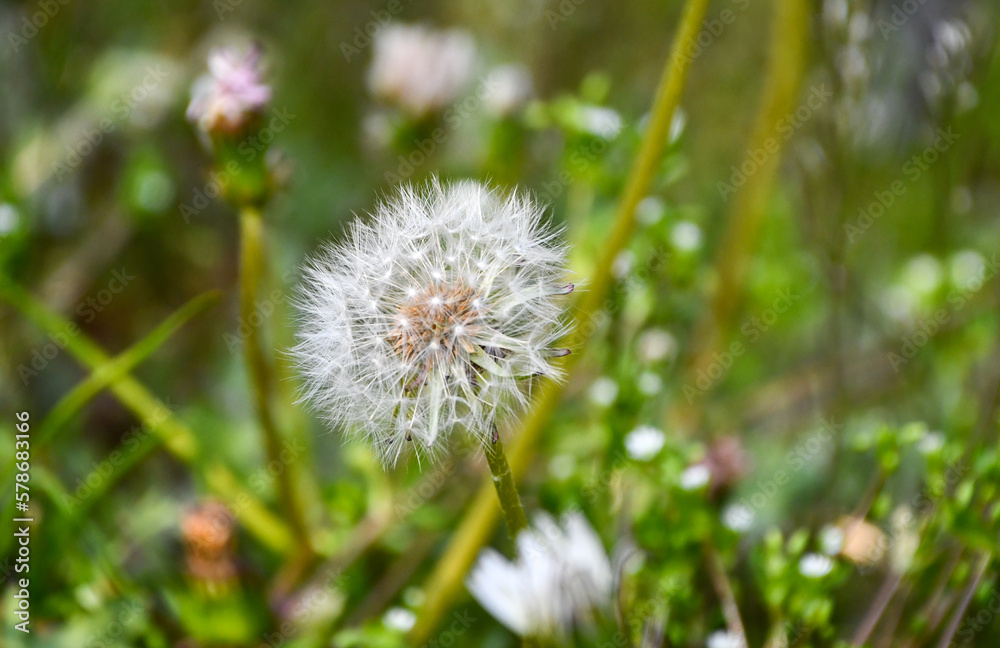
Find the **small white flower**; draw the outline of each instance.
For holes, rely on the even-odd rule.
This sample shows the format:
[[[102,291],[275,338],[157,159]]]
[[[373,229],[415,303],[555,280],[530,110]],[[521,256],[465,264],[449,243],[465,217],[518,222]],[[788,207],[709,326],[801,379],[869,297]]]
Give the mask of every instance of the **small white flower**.
[[[668,138],[668,142],[672,144],[677,141],[684,132],[687,122],[686,112],[682,108],[678,106],[672,118]]]
[[[541,223],[541,208],[529,199],[515,195],[505,196],[470,181],[443,187],[435,181],[422,190],[405,185],[396,196],[377,206],[371,222],[355,221],[343,243],[329,246],[305,267],[300,299],[301,327],[295,352],[304,380],[303,396],[332,424],[365,437],[385,464],[394,465],[404,452],[433,453],[454,428],[463,428],[483,443],[491,440],[498,419],[527,407],[529,380],[536,376],[561,377],[550,359],[568,352],[551,348],[567,331],[561,297],[573,289],[563,283],[565,251],[556,234]]]
[[[639,375],[637,382],[638,389],[643,394],[649,396],[655,395],[661,391],[663,387],[663,382],[659,375],[649,371],[645,371]]]
[[[671,242],[676,249],[687,252],[696,250],[701,247],[702,237],[702,233],[701,228],[697,225],[688,221],[680,221],[673,226],[670,234]]]
[[[636,344],[639,359],[646,363],[653,363],[673,357],[677,349],[677,342],[673,335],[667,330],[656,328],[645,330],[639,337]]]
[[[588,392],[591,402],[601,407],[608,407],[617,399],[618,391],[618,386],[616,382],[609,377],[603,376],[596,379],[591,386]]]
[[[463,30],[440,31],[417,25],[412,26],[393,24],[380,31],[374,40],[373,57],[368,78],[369,87],[376,96],[395,103],[415,117],[421,117],[443,108],[455,99],[469,80],[476,60],[476,49],[472,37]]]
[[[832,559],[826,555],[815,553],[807,553],[800,559],[799,566],[799,572],[804,576],[808,578],[815,579],[821,578],[829,573],[833,569],[834,563]]]
[[[961,289],[973,288],[982,282],[986,274],[986,265],[983,256],[975,250],[964,250],[954,254],[951,258],[949,264],[949,273],[952,283]]]
[[[922,454],[927,455],[931,455],[935,454],[943,448],[944,444],[944,436],[939,432],[928,432],[919,439],[916,445],[917,450]]]
[[[532,94],[532,80],[530,72],[522,65],[504,65],[495,68],[490,72],[486,82],[487,92],[483,99],[486,110],[491,114],[497,117],[503,117],[511,114],[521,107]]]
[[[17,227],[20,221],[20,215],[18,211],[13,205],[3,202],[0,206],[0,236],[4,236],[14,231]]]
[[[386,627],[402,632],[407,632],[415,625],[416,619],[416,615],[411,611],[407,609],[399,607],[392,607],[386,611],[383,617],[383,622]]]
[[[639,223],[647,226],[655,224],[662,218],[666,208],[662,199],[655,196],[647,196],[640,201],[636,207],[636,218]]]
[[[703,463],[699,463],[689,467],[682,472],[679,479],[679,485],[684,490],[690,491],[698,489],[706,485],[710,480],[711,476],[711,472],[708,466]]]
[[[490,614],[513,632],[523,637],[566,636],[575,622],[588,619],[593,612],[609,607],[612,593],[613,575],[611,564],[599,538],[581,514],[569,513],[563,517],[561,526],[548,514],[537,515],[534,525],[517,537],[518,559],[512,563],[493,549],[484,549],[465,583],[470,592]]]
[[[200,129],[206,133],[221,132],[233,133],[241,130],[253,116],[260,113],[271,99],[271,88],[261,81],[258,67],[260,52],[256,47],[242,54],[231,48],[213,49],[208,58],[209,74],[198,78],[192,89],[192,98],[187,110],[188,119],[197,123]]]
[[[915,257],[908,262],[903,271],[902,284],[918,296],[925,296],[937,290],[941,284],[943,277],[943,272],[940,262],[934,257],[928,254],[922,254]]]
[[[742,638],[735,634],[724,630],[719,630],[712,633],[706,640],[706,648],[746,648]]]
[[[848,39],[855,43],[860,43],[868,39],[871,33],[871,22],[868,16],[865,12],[858,12],[853,15],[850,20],[848,26]]]
[[[644,425],[636,428],[627,434],[624,441],[625,447],[629,455],[634,459],[641,461],[645,461],[654,457],[663,448],[665,441],[665,436],[663,431],[651,426]]]
[[[738,503],[729,504],[723,511],[722,516],[722,521],[725,526],[731,530],[738,533],[743,533],[749,530],[752,526],[754,517],[754,512],[745,505]]]
[[[827,525],[820,531],[819,541],[822,552],[829,556],[835,556],[839,554],[843,548],[844,544],[845,535],[844,531],[841,527],[833,525]]]
[[[549,462],[549,472],[556,480],[565,480],[570,478],[576,469],[576,460],[571,454],[563,453],[554,456]]]
[[[597,137],[609,140],[614,139],[622,129],[623,124],[621,116],[614,109],[598,106],[583,106],[579,112],[581,129]]]
[[[614,259],[611,270],[613,276],[620,280],[624,279],[633,269],[635,262],[635,254],[630,250],[623,250]]]
[[[847,0],[825,0],[823,7],[824,18],[830,26],[836,28],[841,27],[846,23],[849,13],[849,8]]]

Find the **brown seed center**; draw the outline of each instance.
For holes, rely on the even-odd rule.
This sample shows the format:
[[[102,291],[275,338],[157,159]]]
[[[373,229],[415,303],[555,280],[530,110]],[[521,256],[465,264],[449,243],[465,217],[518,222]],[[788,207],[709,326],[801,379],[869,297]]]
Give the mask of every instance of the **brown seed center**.
[[[402,305],[397,312],[396,320],[387,338],[396,353],[409,363],[424,358],[422,373],[427,372],[436,358],[455,357],[463,347],[463,340],[477,332],[476,319],[482,311],[482,305],[475,290],[461,283],[432,285]]]

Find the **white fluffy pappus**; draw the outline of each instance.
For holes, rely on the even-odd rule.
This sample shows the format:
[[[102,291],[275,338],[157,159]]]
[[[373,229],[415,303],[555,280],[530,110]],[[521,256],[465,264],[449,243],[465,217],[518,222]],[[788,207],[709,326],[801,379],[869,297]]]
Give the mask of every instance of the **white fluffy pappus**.
[[[517,560],[512,563],[490,547],[482,551],[466,583],[468,590],[491,615],[520,637],[566,637],[575,625],[589,621],[595,612],[610,609],[614,580],[614,571],[600,539],[581,513],[573,512],[565,515],[560,525],[546,513],[536,516],[533,526],[517,536]]]
[[[444,185],[435,180],[423,187],[403,186],[395,196],[378,203],[370,220],[355,219],[341,243],[329,245],[306,265],[299,300],[301,325],[294,353],[304,380],[302,395],[333,425],[365,438],[385,465],[394,465],[403,454],[434,455],[455,428],[464,429],[482,443],[492,440],[498,420],[527,406],[533,376],[562,377],[550,359],[568,353],[552,347],[567,331],[563,296],[574,288],[564,283],[566,251],[557,232],[542,223],[542,208],[526,196],[502,193],[471,181]]]

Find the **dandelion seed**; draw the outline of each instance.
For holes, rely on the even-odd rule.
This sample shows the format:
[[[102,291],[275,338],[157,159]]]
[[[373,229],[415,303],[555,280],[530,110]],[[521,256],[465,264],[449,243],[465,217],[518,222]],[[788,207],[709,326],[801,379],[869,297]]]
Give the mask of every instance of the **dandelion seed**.
[[[253,48],[243,55],[232,48],[220,48],[212,51],[208,58],[209,74],[198,78],[192,89],[192,98],[187,111],[187,119],[198,124],[199,128],[206,133],[232,133],[241,131],[250,120],[264,109],[271,99],[271,87],[261,82],[258,66],[260,55],[259,49]]]
[[[457,427],[465,429],[482,443],[490,443],[498,420],[527,406],[531,378],[538,376],[561,378],[550,359],[562,353],[553,346],[568,330],[564,322],[565,252],[556,233],[541,224],[541,208],[525,196],[505,196],[470,181],[446,187],[434,182],[422,190],[404,186],[397,196],[377,206],[371,222],[355,221],[344,243],[328,247],[306,267],[300,296],[301,328],[295,354],[305,380],[303,396],[333,424],[366,438],[385,465],[394,465],[403,454],[434,454]]]
[[[482,552],[466,583],[470,592],[489,613],[513,632],[523,637],[566,636],[576,622],[588,620],[593,612],[610,607],[613,582],[612,566],[599,538],[581,514],[572,512],[563,517],[561,525],[546,513],[536,517],[533,527],[522,532],[517,539],[518,559],[512,563],[490,548]]]

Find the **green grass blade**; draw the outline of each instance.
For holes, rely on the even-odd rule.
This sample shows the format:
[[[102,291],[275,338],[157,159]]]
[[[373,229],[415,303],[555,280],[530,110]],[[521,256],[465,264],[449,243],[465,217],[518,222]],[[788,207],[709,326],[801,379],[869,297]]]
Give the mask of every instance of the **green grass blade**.
[[[60,400],[41,424],[36,443],[46,446],[58,432],[66,427],[69,423],[93,398],[110,385],[122,379],[157,350],[179,329],[197,315],[218,303],[221,295],[218,291],[209,291],[196,297],[169,316],[148,335],[111,361],[96,368],[90,375]]]

